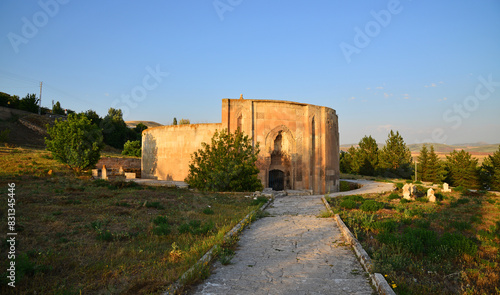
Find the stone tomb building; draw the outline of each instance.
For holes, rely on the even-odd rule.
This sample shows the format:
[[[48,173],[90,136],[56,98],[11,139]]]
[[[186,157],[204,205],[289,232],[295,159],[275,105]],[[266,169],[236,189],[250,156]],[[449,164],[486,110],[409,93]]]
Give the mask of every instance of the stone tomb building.
[[[161,126],[144,130],[142,138],[142,177],[163,180],[183,181],[188,174],[192,153],[201,148],[201,142],[210,142],[215,130],[227,129],[232,133],[238,128],[251,137],[254,145],[259,141],[260,151],[257,165],[260,170],[259,177],[265,187],[270,187],[275,190],[292,189],[307,189],[319,194],[339,191],[339,143],[338,120],[335,110],[325,107],[286,101],[243,99],[222,99],[222,123]]]

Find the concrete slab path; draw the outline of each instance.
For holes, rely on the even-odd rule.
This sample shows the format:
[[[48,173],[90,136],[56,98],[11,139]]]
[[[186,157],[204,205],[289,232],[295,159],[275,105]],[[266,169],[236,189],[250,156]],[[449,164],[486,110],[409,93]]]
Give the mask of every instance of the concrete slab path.
[[[364,271],[351,248],[345,241],[333,218],[321,218],[317,217],[325,208],[321,200],[321,195],[313,196],[288,196],[275,199],[274,203],[266,209],[270,216],[257,220],[241,233],[236,253],[229,265],[215,264],[215,269],[210,277],[192,290],[191,294],[270,294],[274,295],[317,294],[376,294],[370,284],[368,275]],[[378,182],[363,181],[363,188],[348,193],[369,193],[393,189],[387,185],[379,186]]]

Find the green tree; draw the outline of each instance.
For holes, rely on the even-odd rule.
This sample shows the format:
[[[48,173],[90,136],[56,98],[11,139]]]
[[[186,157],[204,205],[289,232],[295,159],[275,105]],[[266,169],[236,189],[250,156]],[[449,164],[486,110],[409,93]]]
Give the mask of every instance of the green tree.
[[[478,161],[476,158],[472,158],[471,154],[463,150],[459,151],[455,150],[445,157],[447,158],[445,165],[448,173],[446,180],[450,185],[455,186],[462,186],[470,189],[474,189],[479,187],[479,178]]]
[[[490,189],[496,191],[500,191],[500,145],[499,148],[493,155],[490,155],[484,159],[480,169],[480,174],[483,188]]]
[[[435,152],[434,147],[435,146],[431,145],[430,150],[430,152],[428,153],[426,169],[425,178],[422,180],[427,181],[435,183],[440,183],[443,181],[445,172],[443,168],[443,164],[436,153]]]
[[[91,108],[83,113],[91,122],[97,126],[101,126],[100,125],[103,119],[93,110]]]
[[[136,157],[141,157],[141,141],[137,140],[136,141],[132,141],[128,140],[124,145],[124,149],[122,152],[123,155],[135,156]]]
[[[8,94],[3,92],[0,92],[0,106],[7,107],[9,103],[10,97],[12,97]]]
[[[47,124],[47,130],[49,137],[45,139],[46,149],[52,152],[53,157],[57,160],[67,165],[78,172],[95,166],[100,157],[100,152],[103,147],[103,139],[101,131],[97,126],[92,124],[83,114],[70,114],[66,120],[56,120],[54,125],[51,127]]]
[[[142,133],[142,132],[147,129],[149,128],[144,124],[142,123],[139,123],[135,126],[134,131],[139,134],[140,137]]]
[[[19,101],[19,109],[24,110],[30,112],[37,113],[38,111],[38,106],[39,100],[36,96],[35,94],[27,94],[26,96]]]
[[[343,151],[340,152],[339,166],[340,170],[341,173],[354,174],[353,168],[352,167],[353,157],[351,153],[349,151],[353,148],[355,152],[355,148],[351,146],[351,147],[347,152]]]
[[[173,121],[173,125],[177,125],[177,120],[174,116]]]
[[[359,143],[359,146],[356,155],[356,161],[359,167],[358,174],[371,176],[375,175],[375,172],[378,165],[378,146],[375,139],[370,136],[364,136]]]
[[[387,177],[395,177],[410,178],[413,172],[412,161],[411,153],[409,149],[406,145],[402,137],[397,130],[395,134],[393,130],[392,130],[391,130],[386,141],[386,144],[380,152],[378,173]]]
[[[256,166],[256,163],[259,151],[259,144],[252,148],[251,139],[241,131],[237,130],[233,133],[229,133],[226,128],[225,130],[215,132],[211,140],[211,144],[202,143],[202,148],[192,154],[192,160],[189,166],[189,173],[185,181],[192,187],[205,191],[253,191],[262,189],[262,185],[258,177],[259,170]]]
[[[420,152],[419,156],[417,158],[418,164],[417,173],[418,171],[417,177],[418,179],[418,174],[419,175],[421,180],[426,181],[428,181],[428,168],[429,162],[428,164],[429,156],[428,151],[426,145],[424,144],[421,149]]]
[[[20,100],[19,96],[15,95],[11,95],[8,101],[8,107],[16,109],[19,109]]]
[[[123,149],[124,144],[127,140],[129,135],[129,129],[123,119],[123,115],[121,110],[119,109],[110,108],[107,115],[104,118],[101,123],[101,125],[105,143],[115,148],[119,149]]]
[[[182,119],[179,121],[179,125],[185,125],[190,124],[190,120],[188,119]]]
[[[65,113],[63,108],[62,110],[62,108],[59,101],[58,101],[53,105],[52,112],[53,114],[60,115],[64,115]]]

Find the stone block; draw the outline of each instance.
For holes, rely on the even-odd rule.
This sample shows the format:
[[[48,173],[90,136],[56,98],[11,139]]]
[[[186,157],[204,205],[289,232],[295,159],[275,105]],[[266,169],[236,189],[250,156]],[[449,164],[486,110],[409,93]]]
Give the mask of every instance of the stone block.
[[[124,175],[125,175],[125,179],[136,179],[136,173],[130,172],[125,172]]]
[[[448,184],[447,183],[443,183],[443,192],[451,192],[451,189],[450,189]]]

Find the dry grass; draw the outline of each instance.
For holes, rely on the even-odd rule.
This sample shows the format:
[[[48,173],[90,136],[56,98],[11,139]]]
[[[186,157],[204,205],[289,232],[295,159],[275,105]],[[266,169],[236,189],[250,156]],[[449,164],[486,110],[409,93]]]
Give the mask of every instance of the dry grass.
[[[123,182],[92,181],[88,174],[75,175],[71,170],[51,159],[50,154],[42,150],[0,148],[0,185],[7,192],[7,183],[16,182],[16,229],[18,233],[17,255],[16,259],[17,275],[16,290],[6,287],[5,275],[2,270],[0,293],[8,294],[79,294],[155,294],[164,290],[216,243],[221,243],[223,235],[247,214],[259,206],[251,206],[251,199],[241,195],[223,194],[203,194],[180,189],[143,187]],[[199,221],[200,227],[198,231],[180,233],[179,229],[191,221]],[[6,270],[8,246],[4,240],[1,246],[1,269]],[[1,199],[0,220],[7,220],[7,196]],[[0,226],[1,232],[8,232],[4,221]]]

